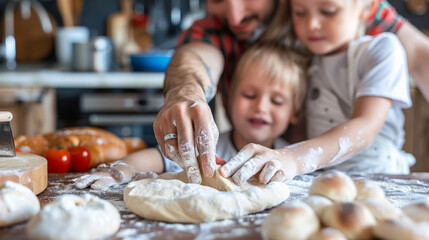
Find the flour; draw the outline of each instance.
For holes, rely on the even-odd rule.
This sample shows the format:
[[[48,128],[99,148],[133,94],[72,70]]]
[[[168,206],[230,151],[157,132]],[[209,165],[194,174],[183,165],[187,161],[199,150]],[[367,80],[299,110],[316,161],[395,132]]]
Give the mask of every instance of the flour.
[[[320,163],[321,156],[323,153],[324,152],[322,148],[320,147],[316,148],[310,148],[308,149],[306,154],[301,158],[296,159],[303,164],[302,168],[304,173],[312,172],[316,170],[318,167]]]
[[[344,156],[345,157],[347,153],[353,145],[349,138],[340,137],[338,141],[339,143],[339,150],[332,160],[330,162],[327,167],[334,165],[344,160]]]

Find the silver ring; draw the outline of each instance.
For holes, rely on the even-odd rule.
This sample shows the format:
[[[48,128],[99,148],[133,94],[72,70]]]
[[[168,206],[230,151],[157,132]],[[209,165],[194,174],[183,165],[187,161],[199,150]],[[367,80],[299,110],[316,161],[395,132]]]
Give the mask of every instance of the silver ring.
[[[176,133],[168,133],[170,134],[166,134],[164,137],[164,142],[168,141],[169,140],[177,138],[177,137]]]

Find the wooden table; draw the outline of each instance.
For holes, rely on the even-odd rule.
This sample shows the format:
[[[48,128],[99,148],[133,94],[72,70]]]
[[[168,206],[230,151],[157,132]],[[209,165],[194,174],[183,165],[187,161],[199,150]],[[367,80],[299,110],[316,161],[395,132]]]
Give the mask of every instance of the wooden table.
[[[121,223],[120,230],[113,236],[109,239],[202,239],[261,239],[260,229],[264,218],[268,215],[268,211],[245,216],[240,218],[209,223],[193,224],[174,224],[147,220],[137,216],[127,210],[123,201],[123,191],[125,185],[111,187],[104,190],[95,190],[89,189],[79,190],[74,187],[73,179],[82,175],[74,173],[72,174],[49,174],[49,182],[48,187],[45,191],[38,195],[42,207],[60,195],[65,194],[75,194],[80,195],[88,193],[98,196],[109,201],[120,211],[121,217]],[[369,175],[349,174],[353,178],[367,178],[378,182],[385,191],[387,195],[399,208],[415,200],[425,198],[429,196],[429,173],[417,174],[403,176],[375,175]],[[301,199],[307,196],[308,188],[316,174],[298,176],[287,183],[290,187],[291,195],[287,201]],[[26,223],[0,228],[0,239],[27,239],[25,232]]]

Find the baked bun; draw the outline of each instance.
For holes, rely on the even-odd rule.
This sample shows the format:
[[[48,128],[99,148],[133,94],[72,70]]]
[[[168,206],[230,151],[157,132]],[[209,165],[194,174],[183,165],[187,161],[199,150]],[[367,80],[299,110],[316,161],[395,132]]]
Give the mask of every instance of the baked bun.
[[[40,204],[38,199],[34,193],[28,188],[20,184],[9,181],[5,181],[0,187],[0,227],[4,226],[8,226],[19,223],[29,220],[32,216],[36,215],[40,210]]]
[[[326,227],[328,228],[324,228],[312,235],[308,240],[347,240],[347,239],[344,234],[340,231],[334,228],[332,228]]]
[[[147,148],[147,146],[145,142],[141,139],[136,137],[129,137],[127,138],[122,138],[122,139],[125,143],[127,150],[128,154],[130,154],[137,151],[142,150],[146,148]]]
[[[429,222],[429,199],[424,199],[426,200],[422,200],[415,202],[411,203],[403,207],[402,209],[405,214],[412,219],[417,222],[421,222],[424,221]]]
[[[378,239],[387,240],[429,240],[429,223],[425,222],[420,222],[416,224],[409,220],[399,219],[387,219],[378,223],[373,229],[374,236]]]
[[[349,176],[342,172],[333,170],[330,170],[323,173],[319,176],[314,179],[310,187],[309,192],[310,195],[318,195],[326,197],[331,200],[335,202],[340,201],[351,201],[356,198],[357,192],[355,185],[353,181]]]
[[[367,179],[358,179],[353,181],[357,190],[357,193],[356,200],[372,199],[385,200],[385,193],[381,187],[375,182]]]
[[[18,137],[15,142],[15,146],[23,152],[35,153],[43,156],[49,148],[55,146],[66,149],[71,147],[84,146],[89,149],[91,158],[90,167],[96,166],[102,163],[106,163],[117,160],[127,155],[127,149],[124,141],[115,135],[102,129],[91,127],[74,127],[70,128],[64,128],[41,136],[23,137]]]
[[[378,223],[379,222],[386,219],[402,218],[406,217],[404,213],[403,213],[401,209],[395,206],[388,201],[387,200],[367,199],[360,202],[367,207],[370,211]]]
[[[304,240],[319,230],[320,226],[320,222],[313,210],[305,203],[298,201],[294,201],[278,207],[271,212],[264,221],[262,225],[262,234],[265,239],[275,240],[279,239],[280,240],[285,239]]]
[[[327,198],[322,196],[314,195],[312,195],[302,200],[311,207],[320,219],[326,207],[333,205],[333,202]]]
[[[322,219],[323,224],[330,227],[335,228],[339,230],[350,240],[358,239],[360,240],[371,239],[371,228],[376,222],[374,218],[371,213],[364,205],[357,202],[338,202],[331,206],[326,209],[323,214]]]

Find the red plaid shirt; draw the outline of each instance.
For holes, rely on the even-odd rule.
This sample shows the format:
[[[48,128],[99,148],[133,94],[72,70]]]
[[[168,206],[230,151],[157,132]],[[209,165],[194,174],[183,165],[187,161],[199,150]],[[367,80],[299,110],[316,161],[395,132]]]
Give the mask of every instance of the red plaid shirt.
[[[177,46],[193,42],[202,42],[212,44],[222,51],[225,61],[224,70],[218,85],[218,89],[221,93],[224,106],[227,106],[229,86],[230,86],[232,75],[240,57],[249,45],[247,41],[241,41],[236,39],[233,34],[223,22],[214,17],[209,17],[197,21],[188,29],[180,34],[178,41]],[[390,32],[396,32],[404,21],[403,19],[389,3],[385,0],[374,0],[376,1],[367,25],[367,34],[374,35],[387,31]]]

